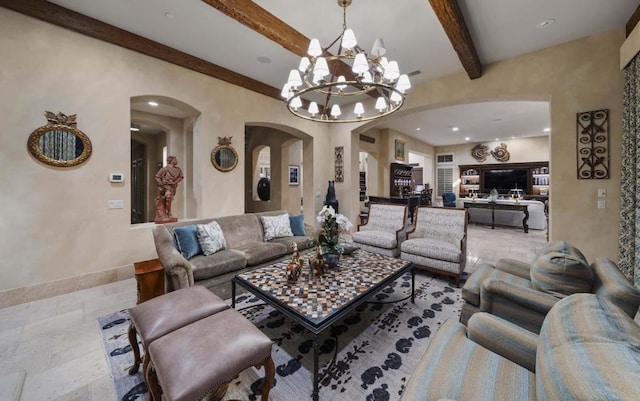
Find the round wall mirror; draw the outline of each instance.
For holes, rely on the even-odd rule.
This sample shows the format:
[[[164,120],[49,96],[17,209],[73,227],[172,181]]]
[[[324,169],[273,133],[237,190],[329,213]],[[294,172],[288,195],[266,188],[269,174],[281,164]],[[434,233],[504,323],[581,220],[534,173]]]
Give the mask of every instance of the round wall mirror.
[[[33,156],[40,161],[46,164],[57,167],[72,167],[83,163],[89,158],[92,152],[92,145],[90,139],[81,131],[76,128],[69,125],[56,123],[46,125],[33,131],[29,137],[28,142],[28,149]],[[72,120],[75,125],[75,114]],[[50,119],[49,122],[57,122]]]
[[[214,167],[218,170],[222,172],[228,172],[233,170],[237,166],[238,162],[238,155],[236,151],[230,144],[232,138],[220,138],[219,140],[220,144],[214,148],[211,154],[211,161]]]

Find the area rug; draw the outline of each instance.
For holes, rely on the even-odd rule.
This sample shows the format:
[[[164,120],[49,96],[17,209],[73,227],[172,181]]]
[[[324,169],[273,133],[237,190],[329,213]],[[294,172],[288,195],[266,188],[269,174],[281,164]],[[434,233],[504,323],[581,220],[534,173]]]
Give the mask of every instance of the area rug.
[[[416,276],[416,294],[415,305],[408,300],[392,302],[410,294],[410,275],[406,275],[379,293],[348,316],[321,335],[321,374],[320,399],[325,401],[352,400],[398,400],[410,375],[424,352],[432,336],[446,319],[459,319],[462,302],[460,290],[446,280],[419,272]],[[272,354],[276,368],[275,384],[270,393],[271,401],[308,400],[312,391],[312,337],[308,332],[253,296],[245,294],[237,297],[236,308],[274,341]],[[151,400],[140,373],[130,376],[127,371],[134,361],[127,334],[129,323],[128,311],[124,310],[98,319],[106,355],[110,365],[118,401]],[[233,380],[224,399],[259,400],[263,371],[250,368]],[[328,364],[337,347],[338,352],[334,365]]]

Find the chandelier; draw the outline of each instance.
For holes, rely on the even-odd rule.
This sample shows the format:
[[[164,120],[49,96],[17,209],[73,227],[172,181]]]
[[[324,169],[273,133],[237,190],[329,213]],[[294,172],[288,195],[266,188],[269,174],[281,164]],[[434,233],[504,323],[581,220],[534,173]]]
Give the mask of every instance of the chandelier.
[[[408,76],[399,72],[398,62],[389,60],[383,56],[387,53],[382,39],[376,39],[369,56],[358,44],[354,32],[346,26],[346,8],[350,5],[352,0],[336,0],[343,9],[343,20],[342,33],[326,48],[321,47],[318,39],[311,39],[308,50],[308,56],[303,56],[297,69],[290,70],[288,80],[284,85],[281,95],[285,98],[289,111],[298,117],[312,121],[333,123],[344,122],[361,122],[383,117],[396,111],[402,107],[406,92],[411,86]],[[332,54],[328,50],[339,42],[337,54]],[[343,109],[353,109],[351,114],[343,113]]]

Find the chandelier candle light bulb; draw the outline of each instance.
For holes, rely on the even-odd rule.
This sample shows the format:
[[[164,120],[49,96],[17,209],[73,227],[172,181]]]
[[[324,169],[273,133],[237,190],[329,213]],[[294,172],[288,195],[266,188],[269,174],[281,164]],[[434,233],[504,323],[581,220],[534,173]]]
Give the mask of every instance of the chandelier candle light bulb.
[[[354,30],[347,28],[346,9],[353,0],[337,0],[339,6],[343,8],[343,21],[341,34],[326,48],[322,48],[318,39],[310,39],[307,55],[301,58],[296,70],[291,70],[287,82],[281,91],[290,112],[300,118],[320,122],[361,122],[383,117],[400,109],[404,105],[406,91],[411,88],[408,76],[400,73],[397,61],[389,61],[384,56],[387,51],[381,38],[376,38],[369,56],[358,43]],[[353,113],[344,115],[339,108],[354,104]],[[370,103],[371,97],[377,99],[373,108],[363,106]],[[329,50],[337,43],[338,51]],[[307,109],[302,108],[302,104],[309,105]]]

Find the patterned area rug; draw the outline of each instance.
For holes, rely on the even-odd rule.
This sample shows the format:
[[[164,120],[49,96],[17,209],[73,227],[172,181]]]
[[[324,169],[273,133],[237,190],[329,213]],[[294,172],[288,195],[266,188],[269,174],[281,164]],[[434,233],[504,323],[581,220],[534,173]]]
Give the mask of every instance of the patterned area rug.
[[[419,272],[416,276],[416,301],[414,305],[408,300],[391,303],[375,303],[401,299],[410,293],[410,275],[406,275],[373,297],[370,303],[365,304],[321,335],[320,373],[322,378],[320,389],[320,400],[398,400],[410,375],[426,348],[432,336],[444,321],[450,318],[458,319],[462,303],[460,291],[448,281]],[[237,309],[274,341],[272,354],[276,368],[276,380],[269,399],[281,401],[310,399],[312,390],[312,336],[303,329],[253,296],[245,294],[237,297]],[[118,401],[150,400],[141,374],[128,375],[128,368],[132,365],[133,356],[127,335],[129,320],[127,311],[120,311],[111,315],[98,318],[105,351],[110,364]],[[224,399],[259,400],[263,371],[251,368],[240,374],[231,384]],[[338,352],[334,365],[328,364],[337,347]]]

